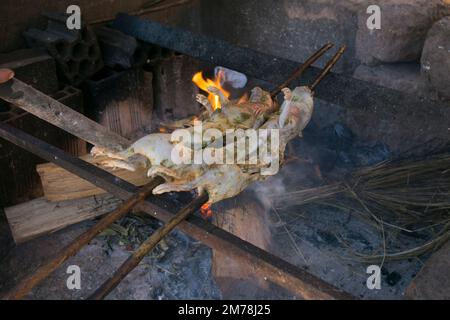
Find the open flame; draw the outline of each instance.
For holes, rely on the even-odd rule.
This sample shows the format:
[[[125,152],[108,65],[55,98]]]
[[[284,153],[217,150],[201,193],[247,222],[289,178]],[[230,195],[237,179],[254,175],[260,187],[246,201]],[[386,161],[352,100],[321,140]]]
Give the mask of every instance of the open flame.
[[[215,78],[215,80],[208,79],[204,80],[202,72],[198,72],[193,76],[192,80],[200,89],[206,92],[208,92],[208,99],[211,105],[213,110],[216,110],[217,108],[221,108],[221,105],[218,96],[212,93],[207,89],[210,87],[214,87],[218,89],[223,93],[225,97],[229,97],[230,93],[225,90],[221,85],[221,76],[220,72]]]

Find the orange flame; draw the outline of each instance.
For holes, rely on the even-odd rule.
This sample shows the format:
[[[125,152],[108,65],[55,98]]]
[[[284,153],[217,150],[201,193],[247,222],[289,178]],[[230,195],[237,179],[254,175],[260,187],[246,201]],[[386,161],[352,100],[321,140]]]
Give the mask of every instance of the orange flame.
[[[203,205],[202,205],[200,209],[200,212],[202,216],[204,219],[211,218],[213,214],[211,206],[211,204],[207,203]]]
[[[208,92],[208,99],[211,105],[213,110],[216,110],[217,108],[221,108],[221,105],[218,96],[212,93],[208,90],[208,87],[214,87],[219,89],[224,95],[227,99],[230,95],[230,93],[225,90],[220,84],[221,80],[220,74],[218,75],[214,81],[210,79],[206,79],[206,81],[203,77],[202,72],[198,72],[193,76],[192,80],[200,89],[206,92]]]

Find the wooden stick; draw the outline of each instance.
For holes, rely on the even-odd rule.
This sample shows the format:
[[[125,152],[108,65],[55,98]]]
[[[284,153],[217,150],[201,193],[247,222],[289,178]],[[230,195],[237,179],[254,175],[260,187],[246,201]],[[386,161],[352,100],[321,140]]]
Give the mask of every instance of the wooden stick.
[[[91,300],[100,300],[105,298],[140,262],[163,238],[190,215],[200,209],[200,207],[208,201],[208,196],[204,192],[182,209],[163,226],[154,233],[145,241],[141,245],[119,268],[114,274],[114,275],[102,284],[89,298]]]
[[[50,201],[59,201],[72,200],[105,193],[103,189],[96,186],[86,180],[75,175],[52,163],[46,163],[37,165],[36,169],[40,177],[45,198]],[[148,168],[140,165],[135,171],[131,171],[124,169],[120,169],[105,168],[100,165],[101,161],[107,159],[107,157],[95,157],[88,154],[80,157],[81,160],[100,166],[104,170],[137,186],[142,186],[148,183],[151,179],[147,177]]]
[[[132,142],[109,130],[103,126],[79,113],[21,81],[14,78],[0,86],[0,98],[1,98],[36,116],[94,145],[118,151],[120,151],[128,147]]]
[[[303,74],[305,70],[309,67],[322,56],[327,51],[333,47],[334,45],[330,43],[329,43],[325,45],[310,57],[309,57],[307,61],[297,68],[289,78],[270,93],[271,97],[274,98],[283,88],[287,87],[290,83]]]
[[[43,198],[39,198],[10,207],[4,209],[11,231],[13,237],[16,244],[22,243],[40,236],[51,233],[71,225],[106,214],[114,210],[120,206],[123,201],[109,194],[104,194],[96,197],[89,197],[75,200],[55,202],[51,202]]]
[[[38,284],[63,263],[78,252],[87,244],[110,225],[128,213],[136,205],[150,195],[153,189],[164,181],[161,177],[157,177],[150,182],[129,198],[118,208],[102,218],[97,224],[79,236],[71,243],[63,249],[53,258],[47,263],[39,267],[36,272],[19,282],[3,299],[10,299],[14,300],[21,299],[25,296]]]

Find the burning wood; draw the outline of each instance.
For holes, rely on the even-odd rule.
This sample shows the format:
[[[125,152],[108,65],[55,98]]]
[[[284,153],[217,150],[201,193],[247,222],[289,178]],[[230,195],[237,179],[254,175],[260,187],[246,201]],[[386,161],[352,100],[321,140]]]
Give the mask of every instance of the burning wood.
[[[227,98],[229,97],[230,93],[224,89],[221,84],[221,77],[220,75],[213,81],[209,79],[204,80],[202,72],[198,72],[193,76],[192,81],[201,89],[209,93],[207,100],[208,100],[212,108],[212,110],[216,110],[218,108],[222,108],[219,100],[219,96],[215,94],[209,90],[210,87],[214,88],[218,90]]]

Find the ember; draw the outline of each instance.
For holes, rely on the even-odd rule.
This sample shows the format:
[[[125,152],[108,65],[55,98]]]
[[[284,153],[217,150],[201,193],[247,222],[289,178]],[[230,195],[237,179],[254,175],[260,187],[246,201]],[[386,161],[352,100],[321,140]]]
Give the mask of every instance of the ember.
[[[210,203],[206,203],[200,208],[200,212],[203,218],[206,219],[211,218],[213,214],[212,208]]]

